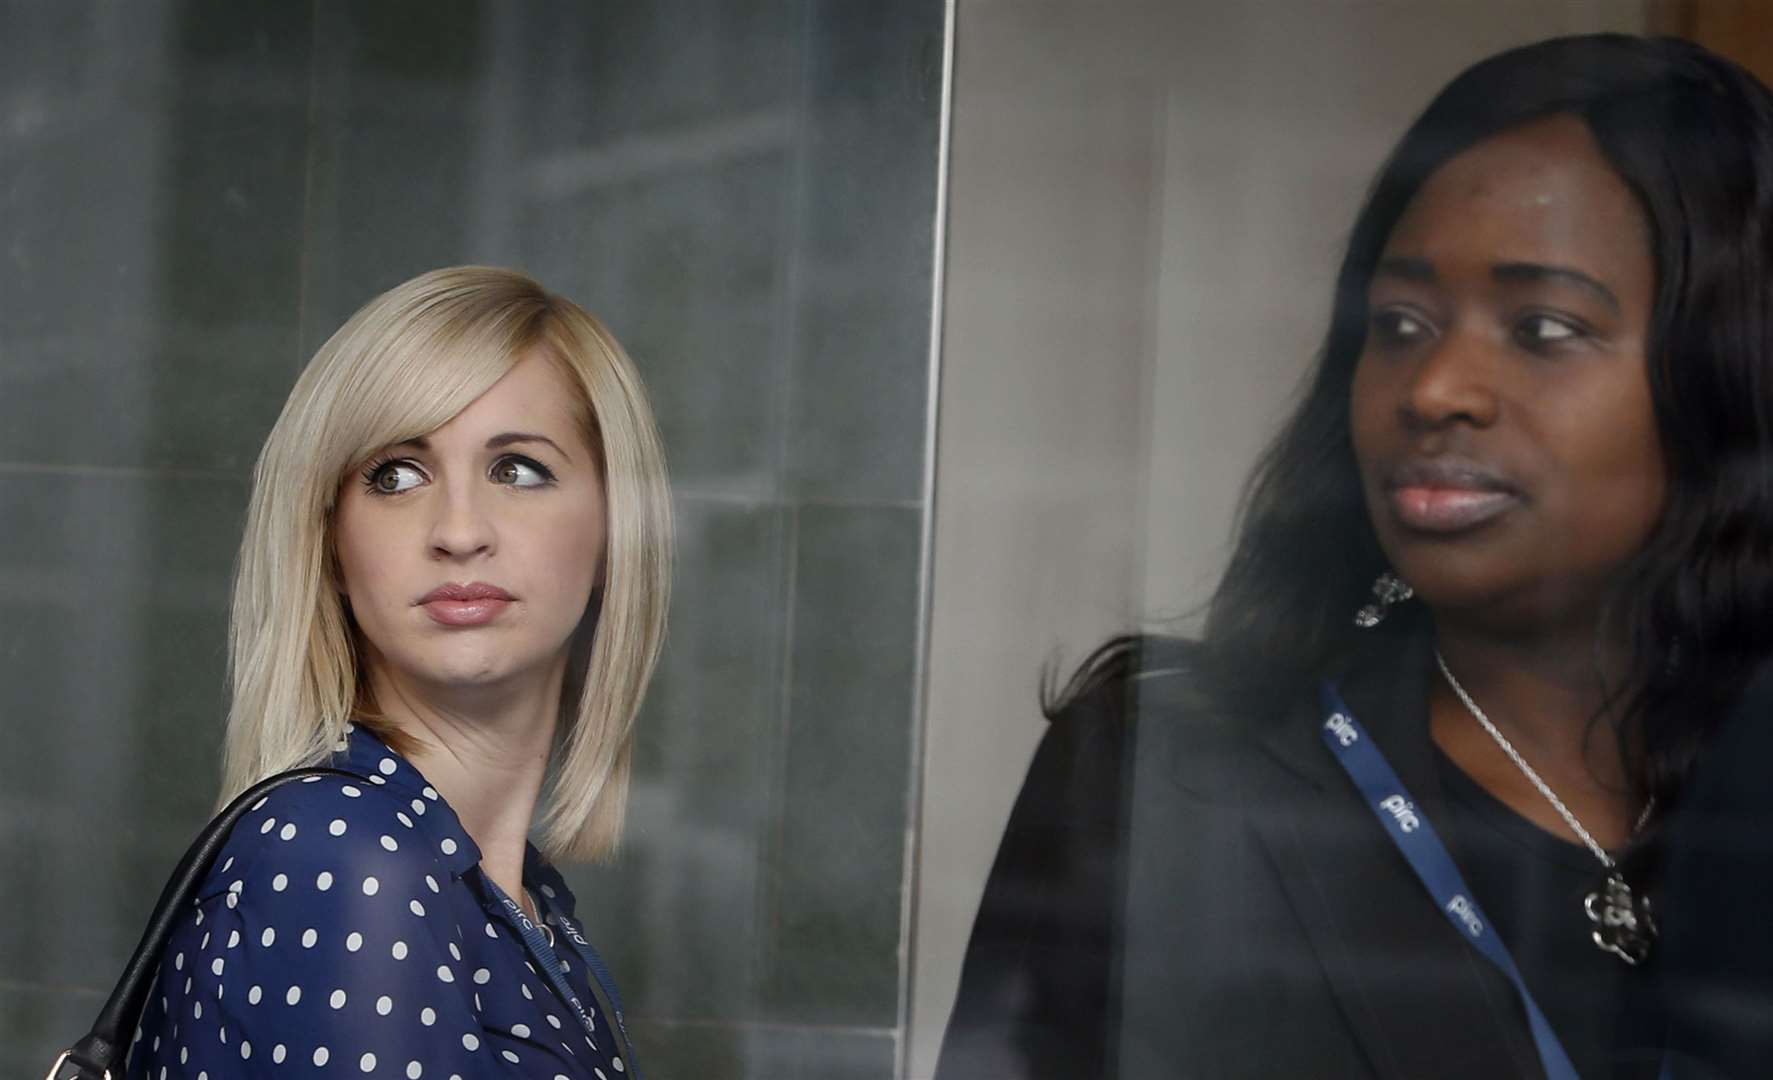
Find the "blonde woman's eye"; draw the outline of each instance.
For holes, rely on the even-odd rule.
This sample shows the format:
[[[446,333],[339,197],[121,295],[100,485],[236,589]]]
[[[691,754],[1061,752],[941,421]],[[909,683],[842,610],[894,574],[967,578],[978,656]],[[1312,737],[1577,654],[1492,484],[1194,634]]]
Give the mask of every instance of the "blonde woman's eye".
[[[494,463],[491,473],[492,480],[496,483],[519,487],[539,487],[553,483],[555,479],[553,472],[535,460],[519,455],[508,455]]]
[[[404,461],[386,461],[371,464],[364,469],[364,483],[370,493],[378,495],[390,495],[402,493],[418,486],[426,480],[424,474],[412,463]]]

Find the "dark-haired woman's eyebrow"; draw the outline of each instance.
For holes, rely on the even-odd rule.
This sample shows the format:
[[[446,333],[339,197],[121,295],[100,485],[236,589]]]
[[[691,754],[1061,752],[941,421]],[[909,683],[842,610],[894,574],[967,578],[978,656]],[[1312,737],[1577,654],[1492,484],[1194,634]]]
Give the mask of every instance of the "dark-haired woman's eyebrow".
[[[1621,305],[1614,293],[1598,280],[1589,275],[1575,269],[1541,264],[1516,262],[1499,264],[1492,268],[1492,279],[1505,283],[1537,283],[1548,282],[1573,284],[1589,292],[1607,304],[1617,315],[1621,310]]]
[[[1375,268],[1374,276],[1397,278],[1408,282],[1422,284],[1434,284],[1437,280],[1437,274],[1432,263],[1425,259],[1410,257],[1393,256],[1382,259]]]
[[[500,449],[508,446],[526,443],[536,443],[545,444],[551,448],[570,464],[574,459],[558,444],[546,436],[532,433],[508,432],[490,437],[485,444],[487,449]]]

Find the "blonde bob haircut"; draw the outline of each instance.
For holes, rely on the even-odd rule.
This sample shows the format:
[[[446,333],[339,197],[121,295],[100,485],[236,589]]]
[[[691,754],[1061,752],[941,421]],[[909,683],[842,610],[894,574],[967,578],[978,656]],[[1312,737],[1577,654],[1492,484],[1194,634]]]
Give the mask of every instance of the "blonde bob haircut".
[[[663,452],[643,387],[624,349],[596,318],[517,271],[468,265],[433,271],[393,288],[365,305],[322,346],[293,388],[258,460],[236,573],[230,625],[230,700],[224,753],[223,802],[269,774],[324,760],[355,720],[399,750],[413,745],[378,715],[367,690],[352,622],[336,587],[331,522],[342,478],[383,448],[437,430],[483,394],[525,356],[540,353],[556,364],[580,394],[587,441],[596,453],[604,484],[608,530],[602,577],[574,640],[537,828],[537,844],[551,860],[607,857],[619,840],[629,785],[634,722],[664,638],[673,529]]]

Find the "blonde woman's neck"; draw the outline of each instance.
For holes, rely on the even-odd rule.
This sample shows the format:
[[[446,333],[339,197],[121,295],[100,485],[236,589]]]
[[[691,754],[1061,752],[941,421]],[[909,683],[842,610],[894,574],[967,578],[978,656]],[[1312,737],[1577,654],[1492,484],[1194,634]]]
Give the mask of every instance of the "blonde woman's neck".
[[[524,852],[547,771],[558,715],[564,664],[556,664],[553,671],[497,688],[475,688],[469,693],[450,693],[407,685],[373,669],[370,675],[384,722],[399,729],[414,744],[406,756],[446,800],[480,850],[482,870],[510,896],[521,899]]]

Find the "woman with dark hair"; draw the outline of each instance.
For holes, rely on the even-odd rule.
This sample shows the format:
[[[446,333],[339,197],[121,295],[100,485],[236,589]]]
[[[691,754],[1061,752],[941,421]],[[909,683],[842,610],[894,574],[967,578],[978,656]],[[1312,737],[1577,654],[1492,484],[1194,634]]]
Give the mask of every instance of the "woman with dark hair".
[[[1773,94],[1741,68],[1689,42],[1604,35],[1546,41],[1483,60],[1446,86],[1400,141],[1361,210],[1340,270],[1327,342],[1303,400],[1252,476],[1231,563],[1212,599],[1200,641],[1126,637],[1100,649],[1048,710],[1053,722],[1010,821],[975,928],[939,1076],[1251,1076],[1446,1077],[1655,1075],[1667,1045],[1724,1066],[1741,1047],[1668,1033],[1656,973],[1702,981],[1706,902],[1730,860],[1665,850],[1668,833],[1695,835],[1680,806],[1707,789],[1710,747],[1756,724],[1760,671],[1773,645]],[[1736,984],[1738,1008],[1756,1001],[1752,971]]]

